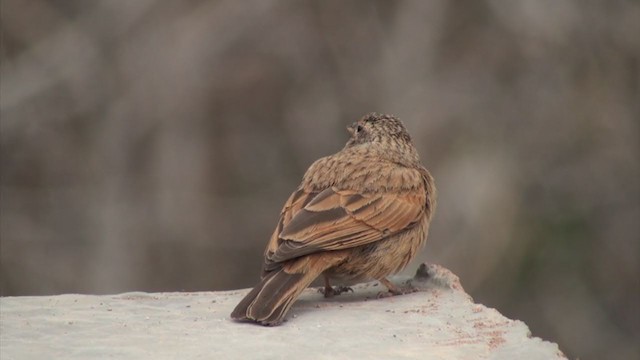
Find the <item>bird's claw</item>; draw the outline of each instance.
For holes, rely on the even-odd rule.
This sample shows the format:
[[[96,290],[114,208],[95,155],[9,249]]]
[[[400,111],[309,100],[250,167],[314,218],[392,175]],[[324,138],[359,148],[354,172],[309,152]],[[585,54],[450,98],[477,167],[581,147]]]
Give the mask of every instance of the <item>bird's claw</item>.
[[[401,288],[395,287],[385,292],[379,292],[377,296],[377,298],[385,298],[394,296],[407,294],[415,292],[419,291],[418,290],[418,289],[412,286],[408,286],[410,287],[405,287]]]
[[[338,286],[334,287],[322,287],[318,289],[318,292],[323,294],[325,298],[330,298],[334,296],[339,295],[346,292],[354,292],[354,291],[351,287],[345,286]]]

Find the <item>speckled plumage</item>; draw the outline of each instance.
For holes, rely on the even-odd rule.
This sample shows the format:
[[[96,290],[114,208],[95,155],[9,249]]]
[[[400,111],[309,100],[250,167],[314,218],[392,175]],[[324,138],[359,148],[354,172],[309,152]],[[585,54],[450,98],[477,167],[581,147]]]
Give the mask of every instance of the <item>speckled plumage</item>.
[[[374,279],[380,280],[393,293],[399,292],[385,277],[402,270],[415,255],[426,239],[430,221],[436,206],[436,192],[433,178],[421,164],[410,137],[400,120],[390,115],[370,114],[348,127],[351,136],[344,148],[338,153],[319,159],[307,170],[299,187],[286,202],[277,226],[267,246],[261,281],[238,305],[231,315],[234,319],[252,321],[265,325],[276,325],[282,322],[289,308],[305,288],[320,275],[324,276],[326,285],[325,296],[333,293],[328,281],[353,282]]]

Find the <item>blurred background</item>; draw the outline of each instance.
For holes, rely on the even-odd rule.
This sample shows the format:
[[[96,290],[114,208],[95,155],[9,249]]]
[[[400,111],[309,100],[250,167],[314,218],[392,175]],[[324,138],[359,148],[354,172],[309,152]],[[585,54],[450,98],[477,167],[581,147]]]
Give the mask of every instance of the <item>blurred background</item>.
[[[528,324],[535,335],[558,343],[567,356],[585,358],[638,359],[640,326],[640,161],[640,3],[636,1],[575,0],[337,1],[170,1],[2,0],[0,181],[1,289],[2,296],[72,293],[104,294],[131,291],[200,291],[251,287],[258,279],[263,249],[276,223],[281,207],[313,160],[338,151],[347,140],[346,125],[371,111],[396,114],[404,121],[439,187],[439,205],[426,248],[406,271],[412,273],[420,261],[435,262],[454,270],[474,299]]]

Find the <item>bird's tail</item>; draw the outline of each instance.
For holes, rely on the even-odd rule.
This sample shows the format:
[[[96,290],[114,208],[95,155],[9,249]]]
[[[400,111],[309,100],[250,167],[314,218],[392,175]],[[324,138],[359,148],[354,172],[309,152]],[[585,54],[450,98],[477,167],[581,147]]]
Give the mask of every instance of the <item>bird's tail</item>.
[[[304,271],[292,271],[291,267],[283,267],[266,274],[256,286],[245,297],[236,307],[231,314],[231,318],[241,321],[253,321],[263,325],[272,326],[278,325],[283,321],[285,316],[289,309],[303,290],[309,286],[322,272],[332,265],[328,263],[322,264],[315,263],[316,266],[305,266]]]

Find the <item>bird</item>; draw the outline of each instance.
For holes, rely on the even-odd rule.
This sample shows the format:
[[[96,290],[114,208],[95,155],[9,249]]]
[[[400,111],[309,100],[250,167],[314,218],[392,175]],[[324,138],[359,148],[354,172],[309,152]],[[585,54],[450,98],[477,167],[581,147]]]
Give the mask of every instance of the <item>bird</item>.
[[[387,287],[389,295],[398,295],[408,292],[388,281],[387,277],[400,271],[411,261],[426,241],[430,223],[436,207],[437,197],[434,179],[420,161],[418,153],[403,123],[393,115],[369,113],[347,127],[350,136],[344,148],[332,155],[318,159],[307,170],[297,190],[293,192],[284,205],[276,227],[265,249],[260,281],[238,304],[230,315],[232,319],[242,322],[251,322],[267,326],[281,325],[288,311],[304,289],[322,275],[324,282],[324,297],[331,297],[351,289],[343,286],[332,287],[330,282],[351,283],[376,280]]]

